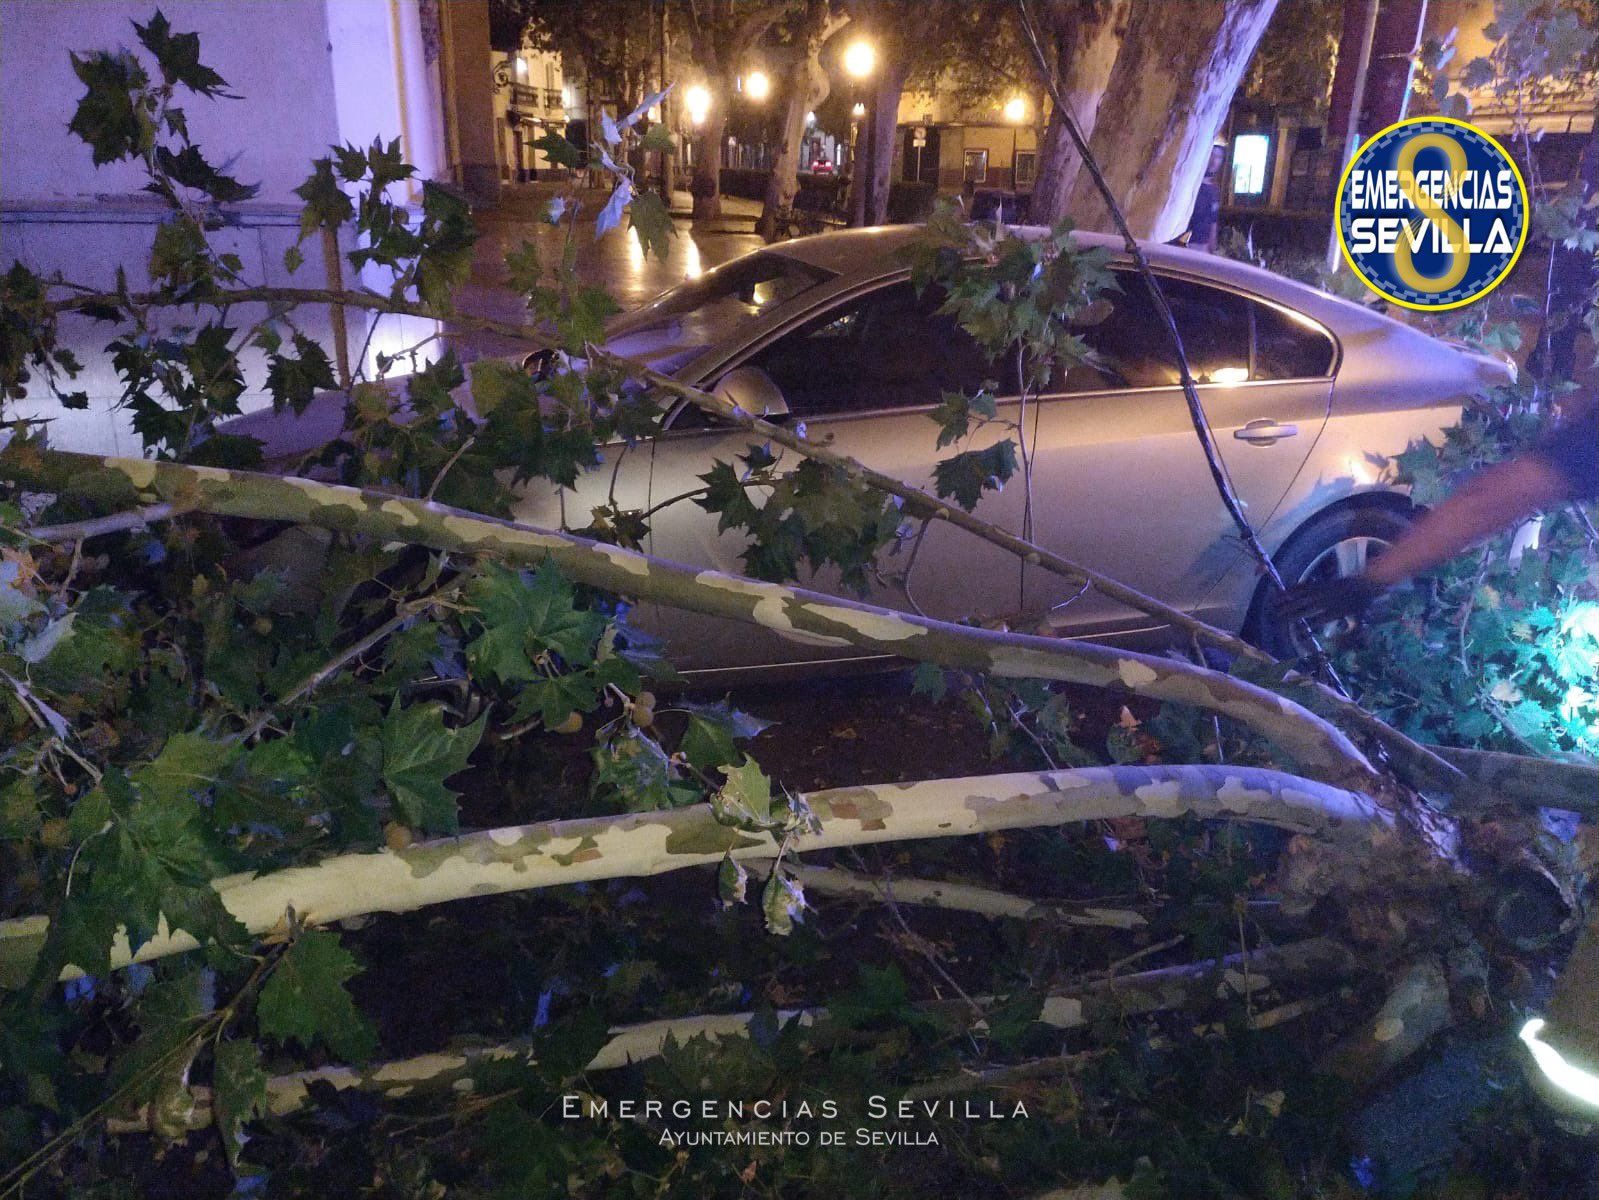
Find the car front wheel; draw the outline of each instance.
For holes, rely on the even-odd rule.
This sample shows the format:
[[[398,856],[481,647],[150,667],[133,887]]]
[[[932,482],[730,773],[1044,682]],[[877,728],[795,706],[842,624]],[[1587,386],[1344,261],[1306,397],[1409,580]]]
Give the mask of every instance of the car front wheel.
[[[1294,535],[1275,559],[1286,586],[1359,575],[1368,563],[1405,533],[1414,518],[1410,513],[1387,507],[1348,507],[1319,515]],[[1306,656],[1314,650],[1297,622],[1290,622],[1278,612],[1278,593],[1264,580],[1245,636],[1272,655],[1286,659]],[[1323,642],[1349,626],[1348,620],[1316,628],[1315,634]]]

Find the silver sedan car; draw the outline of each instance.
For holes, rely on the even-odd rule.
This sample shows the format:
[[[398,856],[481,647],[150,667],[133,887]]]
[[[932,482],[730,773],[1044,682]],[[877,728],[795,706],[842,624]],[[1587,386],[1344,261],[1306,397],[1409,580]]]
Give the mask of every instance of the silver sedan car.
[[[1353,572],[1405,528],[1411,505],[1387,478],[1389,457],[1457,422],[1466,398],[1513,377],[1504,363],[1424,334],[1392,318],[1242,263],[1153,243],[1144,249],[1172,307],[1224,463],[1257,531],[1289,581]],[[938,305],[938,296],[912,287],[904,253],[917,228],[885,227],[805,237],[745,255],[669,291],[608,329],[608,347],[778,419],[804,425],[806,435],[885,473],[932,492],[938,428],[929,416],[944,389],[971,392],[1001,371]],[[1033,539],[1049,549],[1283,654],[1298,650],[1221,504],[1193,429],[1167,339],[1117,239],[1082,233],[1080,243],[1108,247],[1120,285],[1108,317],[1082,331],[1101,365],[1075,369],[1025,412],[1032,457]],[[908,522],[866,599],[942,619],[1003,622],[1014,629],[1104,640],[1159,637],[1152,619],[1019,560],[945,523],[933,522],[911,562]],[[605,467],[584,477],[574,498],[531,488],[516,515],[536,524],[585,523],[590,506],[610,501],[644,511],[698,487],[713,459],[734,461],[751,439],[685,403],[669,414],[664,435],[645,445],[608,447]],[[669,657],[687,672],[809,666],[850,653],[686,613],[646,611],[639,618],[667,638]],[[646,550],[666,559],[738,573],[747,540],[690,501],[655,514]],[[1026,500],[1020,478],[982,498],[975,515],[1010,531],[1021,531]],[[1001,380],[1000,418],[1020,417],[1016,381]],[[830,570],[800,581],[821,591],[841,590]],[[970,445],[974,450],[1012,434],[994,424]]]

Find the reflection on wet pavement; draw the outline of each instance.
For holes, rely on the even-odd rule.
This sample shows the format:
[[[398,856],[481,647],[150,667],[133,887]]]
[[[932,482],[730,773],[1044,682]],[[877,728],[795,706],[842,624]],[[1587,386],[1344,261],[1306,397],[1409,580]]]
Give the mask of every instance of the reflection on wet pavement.
[[[596,241],[592,219],[604,204],[605,192],[579,192],[582,208],[573,234],[579,276],[587,283],[605,288],[624,310],[636,307],[672,286],[764,244],[751,230],[760,205],[745,201],[724,200],[728,216],[708,230],[692,228],[689,221],[676,213],[687,208],[687,194],[681,192],[674,207],[675,232],[666,258],[646,257],[638,237],[629,229],[615,229]],[[499,321],[526,323],[525,300],[505,284],[504,256],[527,240],[537,248],[541,264],[558,264],[568,236],[568,223],[554,228],[543,219],[548,201],[558,190],[548,185],[516,189],[494,208],[474,215],[479,231],[470,281],[457,291],[457,306],[465,313]],[[513,338],[467,331],[449,339],[463,359],[524,353],[528,348]]]

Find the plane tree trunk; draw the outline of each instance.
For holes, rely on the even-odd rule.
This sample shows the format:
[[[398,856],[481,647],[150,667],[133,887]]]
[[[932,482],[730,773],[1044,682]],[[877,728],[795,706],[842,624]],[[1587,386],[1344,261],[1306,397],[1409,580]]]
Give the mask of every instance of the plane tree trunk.
[[[1169,241],[1187,227],[1209,157],[1208,149],[1220,129],[1239,82],[1276,7],[1277,0],[1192,0],[1178,5],[1165,0],[1131,0],[1125,32],[1095,113],[1114,114],[1114,121],[1097,122],[1088,143],[1135,237]],[[1078,172],[1071,184],[1065,212],[1082,228],[1111,230],[1109,212],[1088,173]]]
[[[1040,13],[1046,50],[1053,54],[1055,71],[1064,96],[1084,136],[1093,137],[1102,101],[1125,36],[1132,0],[1067,0],[1044,7]],[[1081,168],[1081,160],[1069,136],[1062,110],[1052,104],[1041,144],[1037,179],[1032,194],[1030,217],[1036,223],[1053,224],[1066,216],[1069,199]]]
[[[810,0],[806,12],[803,33],[790,52],[781,142],[767,182],[762,211],[755,231],[770,242],[777,236],[777,216],[784,210],[791,208],[798,191],[798,176],[804,151],[807,115],[826,99],[830,91],[830,82],[821,62],[822,47],[849,21],[848,15],[830,14],[826,0]]]

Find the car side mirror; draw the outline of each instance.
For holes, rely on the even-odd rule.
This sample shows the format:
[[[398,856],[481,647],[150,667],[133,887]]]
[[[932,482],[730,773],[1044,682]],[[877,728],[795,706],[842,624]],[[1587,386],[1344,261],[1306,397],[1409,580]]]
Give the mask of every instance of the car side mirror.
[[[762,369],[752,366],[742,366],[731,371],[720,379],[713,390],[713,395],[755,416],[766,418],[788,416],[789,408],[779,388]]]

